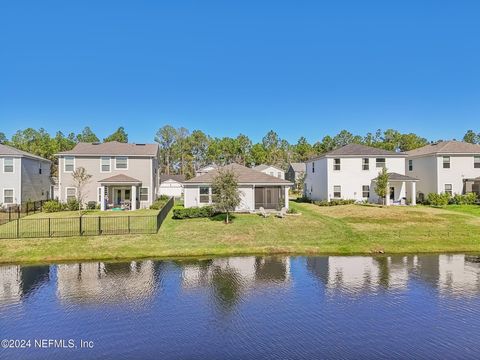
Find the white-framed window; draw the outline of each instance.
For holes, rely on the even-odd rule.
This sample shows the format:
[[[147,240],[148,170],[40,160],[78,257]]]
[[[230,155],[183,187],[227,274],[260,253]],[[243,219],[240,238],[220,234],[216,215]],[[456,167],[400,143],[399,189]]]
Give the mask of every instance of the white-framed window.
[[[115,157],[115,169],[118,170],[124,170],[128,169],[128,157],[120,156],[119,157]]]
[[[339,185],[334,185],[333,190],[333,197],[336,198],[341,198],[341,186]]]
[[[362,170],[364,170],[368,171],[369,169],[369,158],[363,158],[362,161]]]
[[[365,198],[369,198],[370,196],[370,186],[368,185],[363,185],[362,188],[362,197]]]
[[[270,173],[270,176],[274,176],[274,172],[272,170]]]
[[[69,172],[73,172],[75,167],[75,158],[72,156],[65,156],[64,159],[64,172],[68,173]]]
[[[140,201],[148,201],[149,197],[149,188],[147,187],[141,187],[140,190]]]
[[[111,172],[111,157],[101,157],[100,160],[100,171],[104,173],[109,172]]]
[[[445,169],[449,169],[451,165],[450,162],[450,156],[443,156],[443,168]]]
[[[72,200],[76,200],[76,193],[77,189],[74,187],[67,187],[66,190],[66,200],[67,202]]]
[[[102,191],[102,187],[98,187],[97,190],[97,202],[100,203],[101,203],[101,197]]]
[[[312,165],[312,173],[315,173],[315,163],[313,160]]]
[[[474,158],[474,168],[480,168],[480,155],[475,155]]]
[[[278,172],[277,175],[278,178],[282,178],[282,173],[280,172]]]
[[[452,184],[445,184],[444,187],[444,192],[450,195],[453,195],[453,191]]]
[[[3,192],[3,203],[6,204],[13,204],[14,202],[14,189],[4,189]]]
[[[14,171],[14,158],[10,157],[5,157],[3,160],[3,172],[6,173],[13,173]]]
[[[339,158],[335,158],[334,161],[334,170],[338,171],[341,170],[341,159]]]
[[[386,159],[384,158],[376,158],[376,168],[385,168],[386,166]]]
[[[413,160],[409,159],[411,160],[408,160],[408,169],[409,171],[413,171]]]
[[[199,202],[203,204],[208,204],[210,201],[210,188],[205,186],[201,186],[199,189],[200,196],[199,197]]]

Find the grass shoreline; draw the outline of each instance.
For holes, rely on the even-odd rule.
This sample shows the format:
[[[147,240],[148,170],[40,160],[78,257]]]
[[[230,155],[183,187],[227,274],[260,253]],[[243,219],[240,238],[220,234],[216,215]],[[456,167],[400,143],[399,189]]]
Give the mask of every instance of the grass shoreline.
[[[135,259],[172,259],[207,258],[226,256],[267,255],[290,255],[294,256],[323,255],[370,255],[461,253],[480,253],[480,218],[477,214],[477,208],[468,207],[449,210],[424,207],[395,207],[383,208],[352,205],[322,208],[311,204],[290,203],[303,215],[281,219],[270,217],[266,219],[253,215],[237,215],[233,223],[227,226],[218,221],[203,219],[173,220],[170,213],[158,233],[151,235],[82,236],[62,238],[0,240],[0,264],[35,264],[96,261],[123,261]]]

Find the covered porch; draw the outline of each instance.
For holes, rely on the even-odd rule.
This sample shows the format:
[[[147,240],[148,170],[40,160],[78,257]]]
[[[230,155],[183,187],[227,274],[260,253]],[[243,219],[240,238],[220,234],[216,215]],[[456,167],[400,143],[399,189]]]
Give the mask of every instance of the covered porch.
[[[480,177],[476,177],[478,178],[464,179],[464,184],[463,193],[465,194],[472,193],[472,192],[477,194],[478,197],[480,197]]]
[[[274,186],[270,185],[266,186],[259,186],[255,185],[254,188],[254,198],[255,210],[257,210],[261,207],[268,210],[279,210],[283,207],[288,208],[288,200],[289,202],[288,194],[289,186]]]
[[[110,209],[135,210],[139,209],[138,190],[142,183],[140,180],[135,179],[123,174],[119,174],[99,181],[100,185],[99,192],[100,209],[103,211]]]
[[[387,186],[388,190],[388,194],[385,199],[385,206],[396,205],[406,205],[409,198],[409,205],[416,205],[416,184],[419,180],[415,178],[401,174],[395,173],[388,173],[389,178]],[[372,182],[376,182],[375,178]]]

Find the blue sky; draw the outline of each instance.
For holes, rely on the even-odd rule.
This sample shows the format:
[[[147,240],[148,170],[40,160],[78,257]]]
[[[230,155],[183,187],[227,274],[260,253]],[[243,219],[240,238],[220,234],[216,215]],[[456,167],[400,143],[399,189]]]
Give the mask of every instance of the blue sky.
[[[88,125],[100,136],[105,136],[120,125],[125,127],[132,141],[152,141],[156,129],[166,124],[202,130],[214,136],[234,136],[241,132],[258,141],[270,128],[276,130],[280,136],[294,143],[303,134],[312,142],[343,129],[362,134],[381,128],[394,128],[418,133],[431,139],[461,138],[467,129],[480,130],[480,1],[431,1],[374,1],[248,1],[27,1],[0,1],[0,130],[10,136],[17,128],[43,127],[50,131],[76,132]]]

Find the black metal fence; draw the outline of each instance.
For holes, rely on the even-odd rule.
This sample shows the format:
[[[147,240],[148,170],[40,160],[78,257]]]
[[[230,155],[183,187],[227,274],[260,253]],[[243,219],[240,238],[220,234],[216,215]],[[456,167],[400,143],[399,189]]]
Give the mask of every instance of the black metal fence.
[[[42,211],[43,205],[46,200],[39,201],[22,203],[21,205],[13,205],[5,208],[0,208],[0,225],[4,224],[11,221],[33,214],[37,213]]]
[[[32,238],[55,237],[84,236],[111,235],[134,234],[152,234],[157,233],[161,225],[174,205],[174,200],[172,197],[159,212],[158,214],[154,215],[139,216],[135,215],[119,216],[86,216],[58,218],[54,217],[36,218],[31,219],[27,218],[18,218],[10,221],[0,226],[0,238]]]

